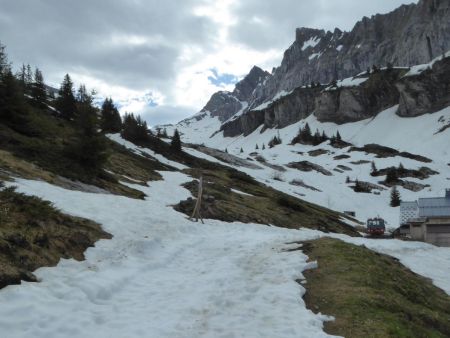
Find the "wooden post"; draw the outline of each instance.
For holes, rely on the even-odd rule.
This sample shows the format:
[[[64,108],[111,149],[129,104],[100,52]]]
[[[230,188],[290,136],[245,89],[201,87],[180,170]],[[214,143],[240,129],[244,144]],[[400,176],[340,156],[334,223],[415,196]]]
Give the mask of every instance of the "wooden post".
[[[199,181],[198,192],[198,196],[194,210],[189,220],[192,220],[194,217],[196,220],[197,223],[198,221],[199,217],[203,225],[204,223],[200,212],[201,208],[201,204],[203,191],[203,177],[201,174]]]

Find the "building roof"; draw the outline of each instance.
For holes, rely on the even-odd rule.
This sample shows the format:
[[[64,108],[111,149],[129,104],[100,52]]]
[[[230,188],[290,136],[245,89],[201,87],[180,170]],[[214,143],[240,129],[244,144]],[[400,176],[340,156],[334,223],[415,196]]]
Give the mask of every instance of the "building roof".
[[[400,206],[403,207],[418,207],[417,201],[402,201]]]
[[[418,202],[419,208],[419,217],[437,217],[446,216],[450,217],[450,198],[440,197],[435,198],[419,198]]]

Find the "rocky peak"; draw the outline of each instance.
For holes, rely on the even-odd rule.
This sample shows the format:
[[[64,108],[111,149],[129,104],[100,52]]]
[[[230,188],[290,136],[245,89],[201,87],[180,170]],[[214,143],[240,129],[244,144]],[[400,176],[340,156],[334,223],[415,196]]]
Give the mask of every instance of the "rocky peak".
[[[233,92],[221,91],[214,93],[201,112],[210,112],[212,117],[218,117],[221,122],[226,121],[238,112],[246,108],[257,87],[262,85],[267,78],[271,76],[269,73],[256,66],[254,66],[249,73],[240,81],[236,84]]]
[[[246,101],[248,102],[252,95],[256,87],[260,84],[262,84],[265,79],[271,75],[267,72],[256,66],[254,66],[251,70],[248,75],[244,77],[244,79],[237,83],[233,92],[234,95],[241,101]]]

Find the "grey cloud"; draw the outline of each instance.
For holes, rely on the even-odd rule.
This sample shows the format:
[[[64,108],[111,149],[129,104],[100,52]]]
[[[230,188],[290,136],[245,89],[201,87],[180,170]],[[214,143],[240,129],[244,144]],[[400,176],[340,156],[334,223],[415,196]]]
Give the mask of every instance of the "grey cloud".
[[[163,106],[149,107],[145,109],[145,110],[141,115],[146,122],[151,126],[159,125],[164,124],[176,123],[183,119],[196,113],[191,107],[170,106]]]
[[[105,80],[109,83],[142,90],[152,86],[166,89],[176,74],[175,64],[183,44],[195,44],[207,48],[207,44],[217,29],[214,23],[205,18],[193,15],[192,11],[195,5],[201,4],[203,0],[163,1],[151,0],[141,1],[103,0],[83,1],[61,0],[37,0],[33,1],[19,0],[0,0],[0,39],[7,47],[12,60],[37,65],[52,79],[56,73],[75,72],[81,70],[85,73]],[[113,43],[115,38],[125,38],[131,36],[153,39],[157,39],[156,43],[130,45]]]

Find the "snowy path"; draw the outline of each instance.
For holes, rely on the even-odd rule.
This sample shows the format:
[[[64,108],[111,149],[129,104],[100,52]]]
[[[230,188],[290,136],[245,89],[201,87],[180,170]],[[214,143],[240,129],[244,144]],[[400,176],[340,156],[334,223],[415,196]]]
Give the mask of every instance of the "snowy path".
[[[0,329],[2,337],[256,337],[324,337],[322,325],[324,317],[315,315],[305,308],[301,297],[304,290],[294,279],[302,278],[301,272],[310,265],[301,251],[283,252],[287,241],[315,238],[320,234],[312,231],[295,231],[256,225],[232,224],[210,221],[203,225],[190,222],[167,205],[189,196],[189,192],[179,185],[191,179],[180,173],[163,173],[165,181],[151,182],[151,188],[145,188],[149,198],[145,202],[122,197],[69,191],[41,182],[19,180],[19,190],[51,200],[62,210],[74,215],[86,217],[102,223],[105,229],[114,235],[114,239],[99,241],[94,249],[88,249],[86,262],[64,260],[55,268],[42,268],[37,271],[42,283],[25,283],[21,286],[10,286],[0,292]]]
[[[183,174],[163,172],[164,181],[150,182],[150,188],[136,187],[144,190],[149,197],[144,201],[115,196],[70,191],[41,182],[18,180],[19,191],[40,196],[55,203],[63,212],[92,219],[102,224],[105,230],[113,234],[114,239],[100,241],[86,253],[86,261],[62,260],[56,268],[42,268],[35,273],[42,279],[42,283],[24,283],[20,286],[10,286],[0,291],[0,337],[17,337],[231,337],[325,337],[322,326],[327,317],[316,315],[306,309],[301,296],[305,290],[294,280],[303,278],[302,271],[312,265],[301,251],[284,252],[284,249],[297,247],[286,242],[314,239],[326,235],[317,231],[307,230],[292,230],[251,224],[229,223],[207,220],[205,225],[191,222],[168,206],[191,195],[179,185],[192,179]],[[374,240],[327,234],[333,237],[395,256],[414,271],[432,279],[434,283],[450,293],[450,249],[433,247],[424,243]]]

